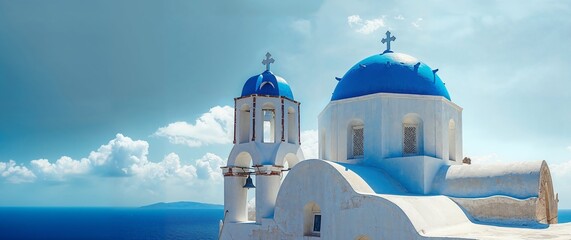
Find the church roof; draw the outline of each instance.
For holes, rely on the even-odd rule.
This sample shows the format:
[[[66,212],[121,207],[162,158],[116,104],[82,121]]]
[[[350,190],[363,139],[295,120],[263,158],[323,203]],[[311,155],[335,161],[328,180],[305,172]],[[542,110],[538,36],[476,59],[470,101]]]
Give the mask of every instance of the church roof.
[[[294,100],[292,91],[288,83],[281,77],[274,74],[270,71],[270,65],[275,62],[270,53],[266,53],[266,59],[262,60],[262,64],[266,65],[266,71],[258,75],[253,76],[248,79],[244,85],[241,96],[249,96],[254,94],[263,95],[274,96],[278,96],[285,97],[289,99]]]
[[[423,63],[411,56],[401,53],[388,52],[371,56],[355,64],[339,81],[333,93],[331,100],[337,100],[377,93],[391,93],[412,94],[441,96],[450,100],[449,94],[446,88],[436,72],[427,65]]]
[[[247,96],[255,94],[261,95],[278,96],[282,96],[292,100],[294,100],[292,91],[289,85],[281,76],[274,75],[271,71],[267,70],[262,73],[258,75],[253,76],[248,79],[244,85],[241,96]]]
[[[424,63],[413,57],[402,53],[395,53],[390,50],[390,42],[396,39],[394,36],[390,36],[390,32],[387,32],[387,38],[381,42],[387,43],[387,50],[381,54],[377,54],[364,59],[356,64],[340,79],[332,95],[332,100],[337,100],[378,93],[391,93],[412,94],[441,96],[450,100],[450,96],[444,84],[436,73],[439,69],[433,69]]]

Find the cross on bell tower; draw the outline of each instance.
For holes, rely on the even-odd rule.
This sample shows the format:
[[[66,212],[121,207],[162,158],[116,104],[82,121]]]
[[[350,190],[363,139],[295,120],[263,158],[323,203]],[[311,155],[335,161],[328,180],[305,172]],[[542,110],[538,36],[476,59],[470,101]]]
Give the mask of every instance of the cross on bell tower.
[[[274,63],[275,61],[272,57],[271,59],[271,55],[268,51],[265,56],[266,56],[266,59],[261,62],[263,63],[261,64],[266,65],[266,71],[270,71],[270,64]]]
[[[396,37],[391,35],[390,31],[387,31],[386,34],[386,38],[384,38],[380,41],[384,44],[385,43],[387,44],[387,48],[386,49],[383,53],[385,53],[392,52],[390,48],[391,48],[390,42],[396,40]]]

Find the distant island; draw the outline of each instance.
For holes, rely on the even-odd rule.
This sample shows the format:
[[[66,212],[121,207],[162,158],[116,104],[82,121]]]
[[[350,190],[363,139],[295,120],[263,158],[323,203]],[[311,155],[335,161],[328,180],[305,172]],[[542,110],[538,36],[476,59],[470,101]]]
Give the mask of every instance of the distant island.
[[[195,202],[179,201],[181,202],[162,202],[156,203],[149,205],[143,206],[140,208],[145,208],[166,209],[223,209],[223,205],[212,204]]]

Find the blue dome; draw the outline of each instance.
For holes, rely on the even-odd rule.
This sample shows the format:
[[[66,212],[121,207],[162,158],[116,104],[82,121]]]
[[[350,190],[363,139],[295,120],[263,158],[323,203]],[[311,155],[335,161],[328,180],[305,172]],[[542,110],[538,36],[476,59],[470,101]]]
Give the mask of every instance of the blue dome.
[[[284,79],[279,76],[275,75],[270,71],[264,71],[262,74],[256,75],[248,79],[245,84],[243,88],[241,97],[248,96],[253,94],[275,96],[282,96],[292,100],[294,100],[293,95],[291,89],[289,85]]]
[[[441,96],[450,100],[450,96],[444,84],[434,71],[430,67],[411,56],[400,53],[387,52],[371,56],[361,61],[351,68],[341,79],[338,83],[332,95],[332,100],[337,100],[378,93],[389,93],[412,94]]]

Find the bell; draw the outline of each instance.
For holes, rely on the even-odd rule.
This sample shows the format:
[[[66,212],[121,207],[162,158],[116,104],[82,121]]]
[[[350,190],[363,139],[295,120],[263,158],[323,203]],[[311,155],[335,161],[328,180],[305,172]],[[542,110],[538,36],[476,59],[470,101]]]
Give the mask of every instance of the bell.
[[[246,182],[244,186],[242,187],[245,188],[249,189],[251,188],[255,188],[254,184],[253,183],[252,179],[250,175],[248,175],[248,179],[247,177]]]

